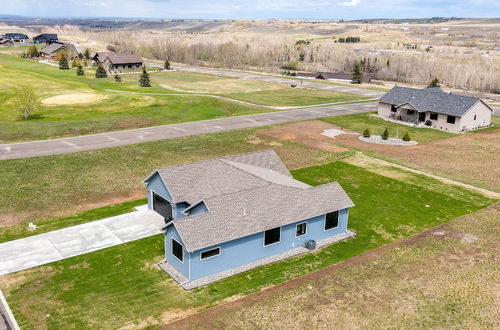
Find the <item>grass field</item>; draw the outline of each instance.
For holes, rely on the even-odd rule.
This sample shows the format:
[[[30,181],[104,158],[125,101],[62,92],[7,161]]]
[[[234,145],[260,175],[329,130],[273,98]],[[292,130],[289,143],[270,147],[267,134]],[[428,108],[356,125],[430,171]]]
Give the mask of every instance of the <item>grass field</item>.
[[[372,135],[381,135],[386,127],[389,131],[390,137],[396,137],[397,134],[400,138],[407,132],[409,132],[412,139],[418,142],[423,143],[447,138],[457,136],[456,134],[434,129],[413,127],[394,123],[386,121],[369,113],[362,114],[358,114],[334,117],[320,119],[322,120],[341,127],[357,132],[361,134],[367,128],[370,130]]]
[[[339,329],[349,329],[351,324],[368,329],[448,329],[452,328],[493,329],[498,326],[499,313],[496,293],[491,284],[498,282],[500,265],[497,257],[500,214],[500,204],[454,220],[435,231],[442,234],[437,236],[431,232],[402,245],[392,248],[381,255],[357,260],[354,265],[329,269],[322,272],[320,276],[310,276],[297,285],[285,286],[273,292],[262,292],[259,296],[237,305],[231,303],[208,313],[187,319],[183,324],[189,324],[189,328],[202,329],[218,328],[233,329],[257,328],[262,329],[288,329],[321,328],[325,325],[337,324]]]
[[[123,74],[121,83],[114,82],[114,78],[96,79],[92,69],[87,69],[87,74],[83,77],[76,76],[75,70],[60,70],[56,67],[0,53],[0,138],[0,142],[23,141],[103,132],[125,129],[257,113],[271,110],[255,106],[248,106],[228,101],[199,96],[189,96],[188,92],[222,94],[232,91],[244,92],[241,97],[234,98],[254,101],[258,104],[287,105],[301,105],[359,99],[364,98],[353,94],[324,91],[293,89],[284,85],[247,79],[232,79],[211,75],[176,71],[151,73],[152,88],[142,88],[138,86],[139,74]],[[21,114],[14,109],[9,101],[14,94],[13,87],[21,85],[32,86],[40,98],[47,100],[40,111],[34,113],[31,120],[23,120]],[[108,92],[106,89],[134,92],[163,93],[183,93],[187,96],[131,95]],[[58,96],[57,102],[50,101]],[[266,92],[272,90],[276,95]],[[167,85],[174,89],[166,89]]]
[[[290,169],[333,161],[344,155],[316,150],[297,144],[258,138],[254,133],[255,129],[241,130],[181,138],[61,155],[1,161],[2,175],[0,175],[0,225],[12,225],[27,220],[39,220],[56,216],[69,215],[89,209],[143,197],[145,192],[141,182],[154,168],[270,148],[276,149]]]
[[[449,194],[451,187],[440,187],[436,181],[432,190],[376,174],[346,163],[339,161],[321,166],[299,169],[291,172],[297,179],[316,185],[335,180],[341,183],[356,205],[350,212],[349,228],[358,234],[356,238],[330,246],[315,252],[252,270],[190,292],[183,291],[165,274],[153,264],[163,258],[163,237],[159,235],[5,276],[0,286],[5,293],[18,321],[23,328],[33,328],[37,327],[58,329],[79,328],[115,328],[123,326],[144,327],[168,321],[211,306],[234,299],[330,265],[393,241],[398,240],[484,207],[493,201],[457,187],[455,193]]]

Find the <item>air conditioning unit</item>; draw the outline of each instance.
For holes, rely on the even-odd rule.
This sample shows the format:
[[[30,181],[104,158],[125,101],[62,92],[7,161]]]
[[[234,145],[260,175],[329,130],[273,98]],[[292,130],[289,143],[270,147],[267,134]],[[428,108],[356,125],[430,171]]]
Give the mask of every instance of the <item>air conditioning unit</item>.
[[[315,250],[316,248],[316,241],[312,240],[307,240],[305,243],[305,247],[309,250]]]

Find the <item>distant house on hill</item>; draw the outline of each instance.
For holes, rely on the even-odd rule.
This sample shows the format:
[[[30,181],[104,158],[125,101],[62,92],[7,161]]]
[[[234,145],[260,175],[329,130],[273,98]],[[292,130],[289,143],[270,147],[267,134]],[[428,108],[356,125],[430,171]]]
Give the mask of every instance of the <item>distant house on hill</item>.
[[[0,36],[0,47],[10,47],[14,46],[14,41],[10,38],[1,38]]]
[[[464,96],[443,91],[439,88],[432,88],[420,89],[396,86],[379,99],[378,114],[381,118],[409,123],[421,127],[431,127],[452,132],[458,132],[476,129],[491,125],[491,118],[493,110],[484,102],[480,98]]]
[[[143,60],[139,55],[108,52],[97,52],[93,58],[95,64],[101,63],[103,66],[109,70],[134,69],[142,68],[143,64]]]
[[[347,229],[349,209],[355,205],[337,181],[314,187],[294,179],[277,154],[272,149],[188,164],[160,168],[152,172],[144,181],[148,191],[148,208],[157,212],[165,218],[165,261],[159,266],[187,290],[266,264],[316,249],[355,236],[353,232]]]
[[[58,42],[58,38],[57,34],[41,34],[34,37],[33,38],[33,43],[38,44],[50,44]]]
[[[58,54],[64,51],[69,58],[69,59],[73,59],[77,57],[78,56],[78,52],[74,45],[70,44],[62,43],[53,43],[44,47],[39,51],[40,57],[43,57],[52,59],[56,59]]]
[[[4,36],[5,39],[13,39],[11,40],[15,43],[28,43],[29,41],[29,39],[27,35],[22,33],[6,33]]]

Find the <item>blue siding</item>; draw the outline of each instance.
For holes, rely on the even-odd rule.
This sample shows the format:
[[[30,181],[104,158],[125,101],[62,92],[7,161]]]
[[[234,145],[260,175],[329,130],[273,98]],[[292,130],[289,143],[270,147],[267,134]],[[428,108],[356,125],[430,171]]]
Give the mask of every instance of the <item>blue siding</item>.
[[[190,264],[189,266],[190,259],[190,255],[183,246],[183,262],[179,261],[176,256],[172,255],[172,238],[173,238],[182,245],[185,246],[177,231],[174,226],[168,226],[165,237],[166,237],[165,245],[166,257],[166,261],[171,265],[177,269],[182,275],[189,279],[189,272]]]
[[[257,260],[287,251],[305,244],[306,240],[312,239],[318,241],[344,233],[347,229],[348,209],[340,210],[338,227],[327,231],[324,230],[325,215],[323,215],[291,224],[281,227],[281,242],[264,247],[263,242],[264,238],[264,234],[260,233],[244,237],[217,245],[191,253],[191,276],[190,281],[211,275],[253,262]],[[221,248],[220,255],[203,260],[200,259],[200,253],[217,247]],[[307,222],[307,231],[305,235],[296,238],[296,225],[303,222]],[[175,264],[171,264],[175,267],[181,271]],[[167,261],[169,257],[167,252]]]
[[[148,194],[148,208],[153,210],[152,199],[152,192],[154,192],[162,197],[172,203],[172,214],[173,218],[179,218],[186,216],[181,212],[189,206],[189,204],[185,202],[182,202],[175,204],[172,201],[172,197],[166,186],[158,173],[156,173],[150,179],[147,184]]]
[[[195,206],[188,211],[190,216],[202,213],[208,212],[208,208],[206,206],[204,202],[201,202]]]

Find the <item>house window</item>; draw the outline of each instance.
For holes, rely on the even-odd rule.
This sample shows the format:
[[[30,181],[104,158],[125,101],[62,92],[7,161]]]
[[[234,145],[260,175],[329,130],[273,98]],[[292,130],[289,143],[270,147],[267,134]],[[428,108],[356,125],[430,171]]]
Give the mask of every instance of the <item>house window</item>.
[[[183,262],[183,250],[182,245],[172,238],[172,255],[173,255],[182,262]]]
[[[410,115],[414,115],[415,111],[413,110],[407,109],[407,114]]]
[[[306,234],[307,230],[307,223],[305,222],[303,223],[297,224],[296,229],[296,237],[302,236]]]
[[[457,117],[453,116],[448,115],[447,118],[447,123],[454,124],[455,124],[455,120],[456,118]]]
[[[205,259],[216,256],[220,254],[220,248],[218,247],[213,249],[201,252],[200,257],[202,260]]]
[[[130,64],[129,63],[128,68],[132,68],[132,65]]]
[[[336,211],[326,214],[325,223],[325,230],[329,230],[338,227],[339,211]]]
[[[430,116],[430,120],[438,120],[438,114],[436,113],[431,113]]]
[[[397,110],[396,106],[392,105],[391,106],[391,112],[395,112],[393,113],[397,112]]]
[[[475,113],[474,118],[474,122],[477,118],[477,115]]]
[[[280,240],[281,228],[279,227],[277,228],[276,228],[265,231],[264,236],[264,246],[266,246],[280,242]]]

